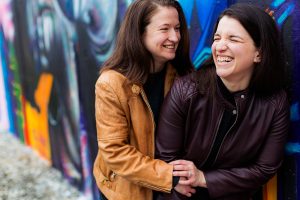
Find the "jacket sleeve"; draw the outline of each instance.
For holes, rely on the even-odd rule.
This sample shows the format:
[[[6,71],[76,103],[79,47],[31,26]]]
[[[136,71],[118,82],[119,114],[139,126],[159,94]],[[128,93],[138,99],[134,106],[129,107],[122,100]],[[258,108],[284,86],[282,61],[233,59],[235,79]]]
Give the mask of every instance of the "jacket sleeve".
[[[218,169],[204,172],[209,193],[212,198],[217,198],[249,191],[255,189],[264,184],[273,176],[274,176],[280,166],[281,165],[284,153],[284,149],[289,129],[289,104],[287,98],[285,94],[281,93],[279,100],[274,105],[276,109],[273,118],[272,124],[270,128],[269,135],[264,144],[256,160],[255,160],[247,166],[243,167],[232,168],[226,169]]]
[[[182,93],[180,92],[181,88],[181,82],[179,78],[174,84],[170,91],[166,97],[162,106],[158,126],[156,137],[156,157],[165,161],[168,162],[182,158],[182,152],[184,145],[184,137],[185,119],[185,115],[184,102],[182,98]]]
[[[98,81],[96,85],[96,98],[95,102],[96,116],[97,136],[99,151],[105,163],[113,172],[122,177],[139,185],[155,190],[170,192],[172,187],[172,175],[173,167],[170,165],[160,160],[156,160],[144,155],[133,146],[129,144],[130,123],[127,119],[123,108],[122,107],[117,91],[120,88],[113,88],[109,81],[108,82],[102,81]]]

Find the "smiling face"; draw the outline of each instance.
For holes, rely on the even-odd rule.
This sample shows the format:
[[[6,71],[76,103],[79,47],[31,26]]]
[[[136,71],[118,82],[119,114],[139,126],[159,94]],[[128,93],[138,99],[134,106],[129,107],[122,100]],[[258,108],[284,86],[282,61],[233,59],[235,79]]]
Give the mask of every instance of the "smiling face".
[[[146,48],[152,55],[154,59],[155,65],[154,72],[158,72],[162,70],[166,62],[175,58],[176,50],[178,46],[180,39],[180,24],[177,10],[172,7],[165,7],[159,6],[155,14],[151,17],[149,25],[145,29],[144,35],[143,36],[144,44]]]
[[[231,91],[235,91],[242,90],[248,87],[254,68],[256,62],[260,62],[260,57],[258,48],[255,47],[254,42],[251,37],[241,24],[236,19],[225,16],[220,20],[216,31],[214,37],[214,41],[212,45],[212,53],[216,68],[217,75],[221,78],[227,88]]]

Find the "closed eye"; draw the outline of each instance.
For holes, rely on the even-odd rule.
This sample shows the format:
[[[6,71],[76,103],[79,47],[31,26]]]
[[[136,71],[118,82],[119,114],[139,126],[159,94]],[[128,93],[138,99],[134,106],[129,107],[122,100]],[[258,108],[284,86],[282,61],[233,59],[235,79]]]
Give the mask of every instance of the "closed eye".
[[[220,40],[220,37],[215,37],[214,36],[213,41],[217,41]]]
[[[242,42],[242,39],[240,37],[236,36],[231,36],[230,39],[230,41],[235,42]]]
[[[169,28],[160,28],[159,30],[164,32],[169,30],[167,29]]]

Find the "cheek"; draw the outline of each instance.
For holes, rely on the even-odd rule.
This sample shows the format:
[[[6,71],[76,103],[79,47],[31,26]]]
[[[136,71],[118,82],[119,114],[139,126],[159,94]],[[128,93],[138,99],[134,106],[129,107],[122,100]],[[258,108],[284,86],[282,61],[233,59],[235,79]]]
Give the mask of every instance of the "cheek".
[[[179,31],[177,34],[178,41],[179,40],[180,42],[181,38],[181,35]]]
[[[211,47],[211,52],[214,59],[215,59],[216,53],[216,45],[213,43]]]
[[[214,53],[216,49],[216,44],[214,42],[211,46],[212,55],[213,53],[214,55]]]

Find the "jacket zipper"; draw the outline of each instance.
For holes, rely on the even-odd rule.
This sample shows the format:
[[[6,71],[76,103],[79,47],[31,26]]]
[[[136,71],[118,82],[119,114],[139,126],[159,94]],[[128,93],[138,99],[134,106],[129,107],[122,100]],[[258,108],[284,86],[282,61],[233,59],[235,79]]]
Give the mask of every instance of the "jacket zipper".
[[[231,127],[230,127],[223,138],[219,148],[215,157],[214,162],[213,160],[212,165],[214,164],[217,159],[218,156],[221,148],[226,137],[236,123],[237,122],[239,110],[237,104],[235,100],[236,110],[237,112],[235,120]]]
[[[202,165],[202,167],[205,166],[206,163],[211,153],[213,146],[213,145],[215,142],[219,128],[221,122],[224,114],[224,109],[221,116],[221,117],[218,122],[218,125],[215,133],[214,136],[213,142],[210,148],[209,152],[206,157]]]
[[[155,144],[154,146],[155,140],[154,136],[155,132],[155,128],[154,115],[151,108],[147,98],[143,89],[142,87],[141,90],[141,95],[143,99],[147,106],[150,113],[152,124],[153,125],[152,128],[153,126],[152,139],[153,143],[152,144],[153,151],[151,152],[152,154],[153,159],[154,157]]]

